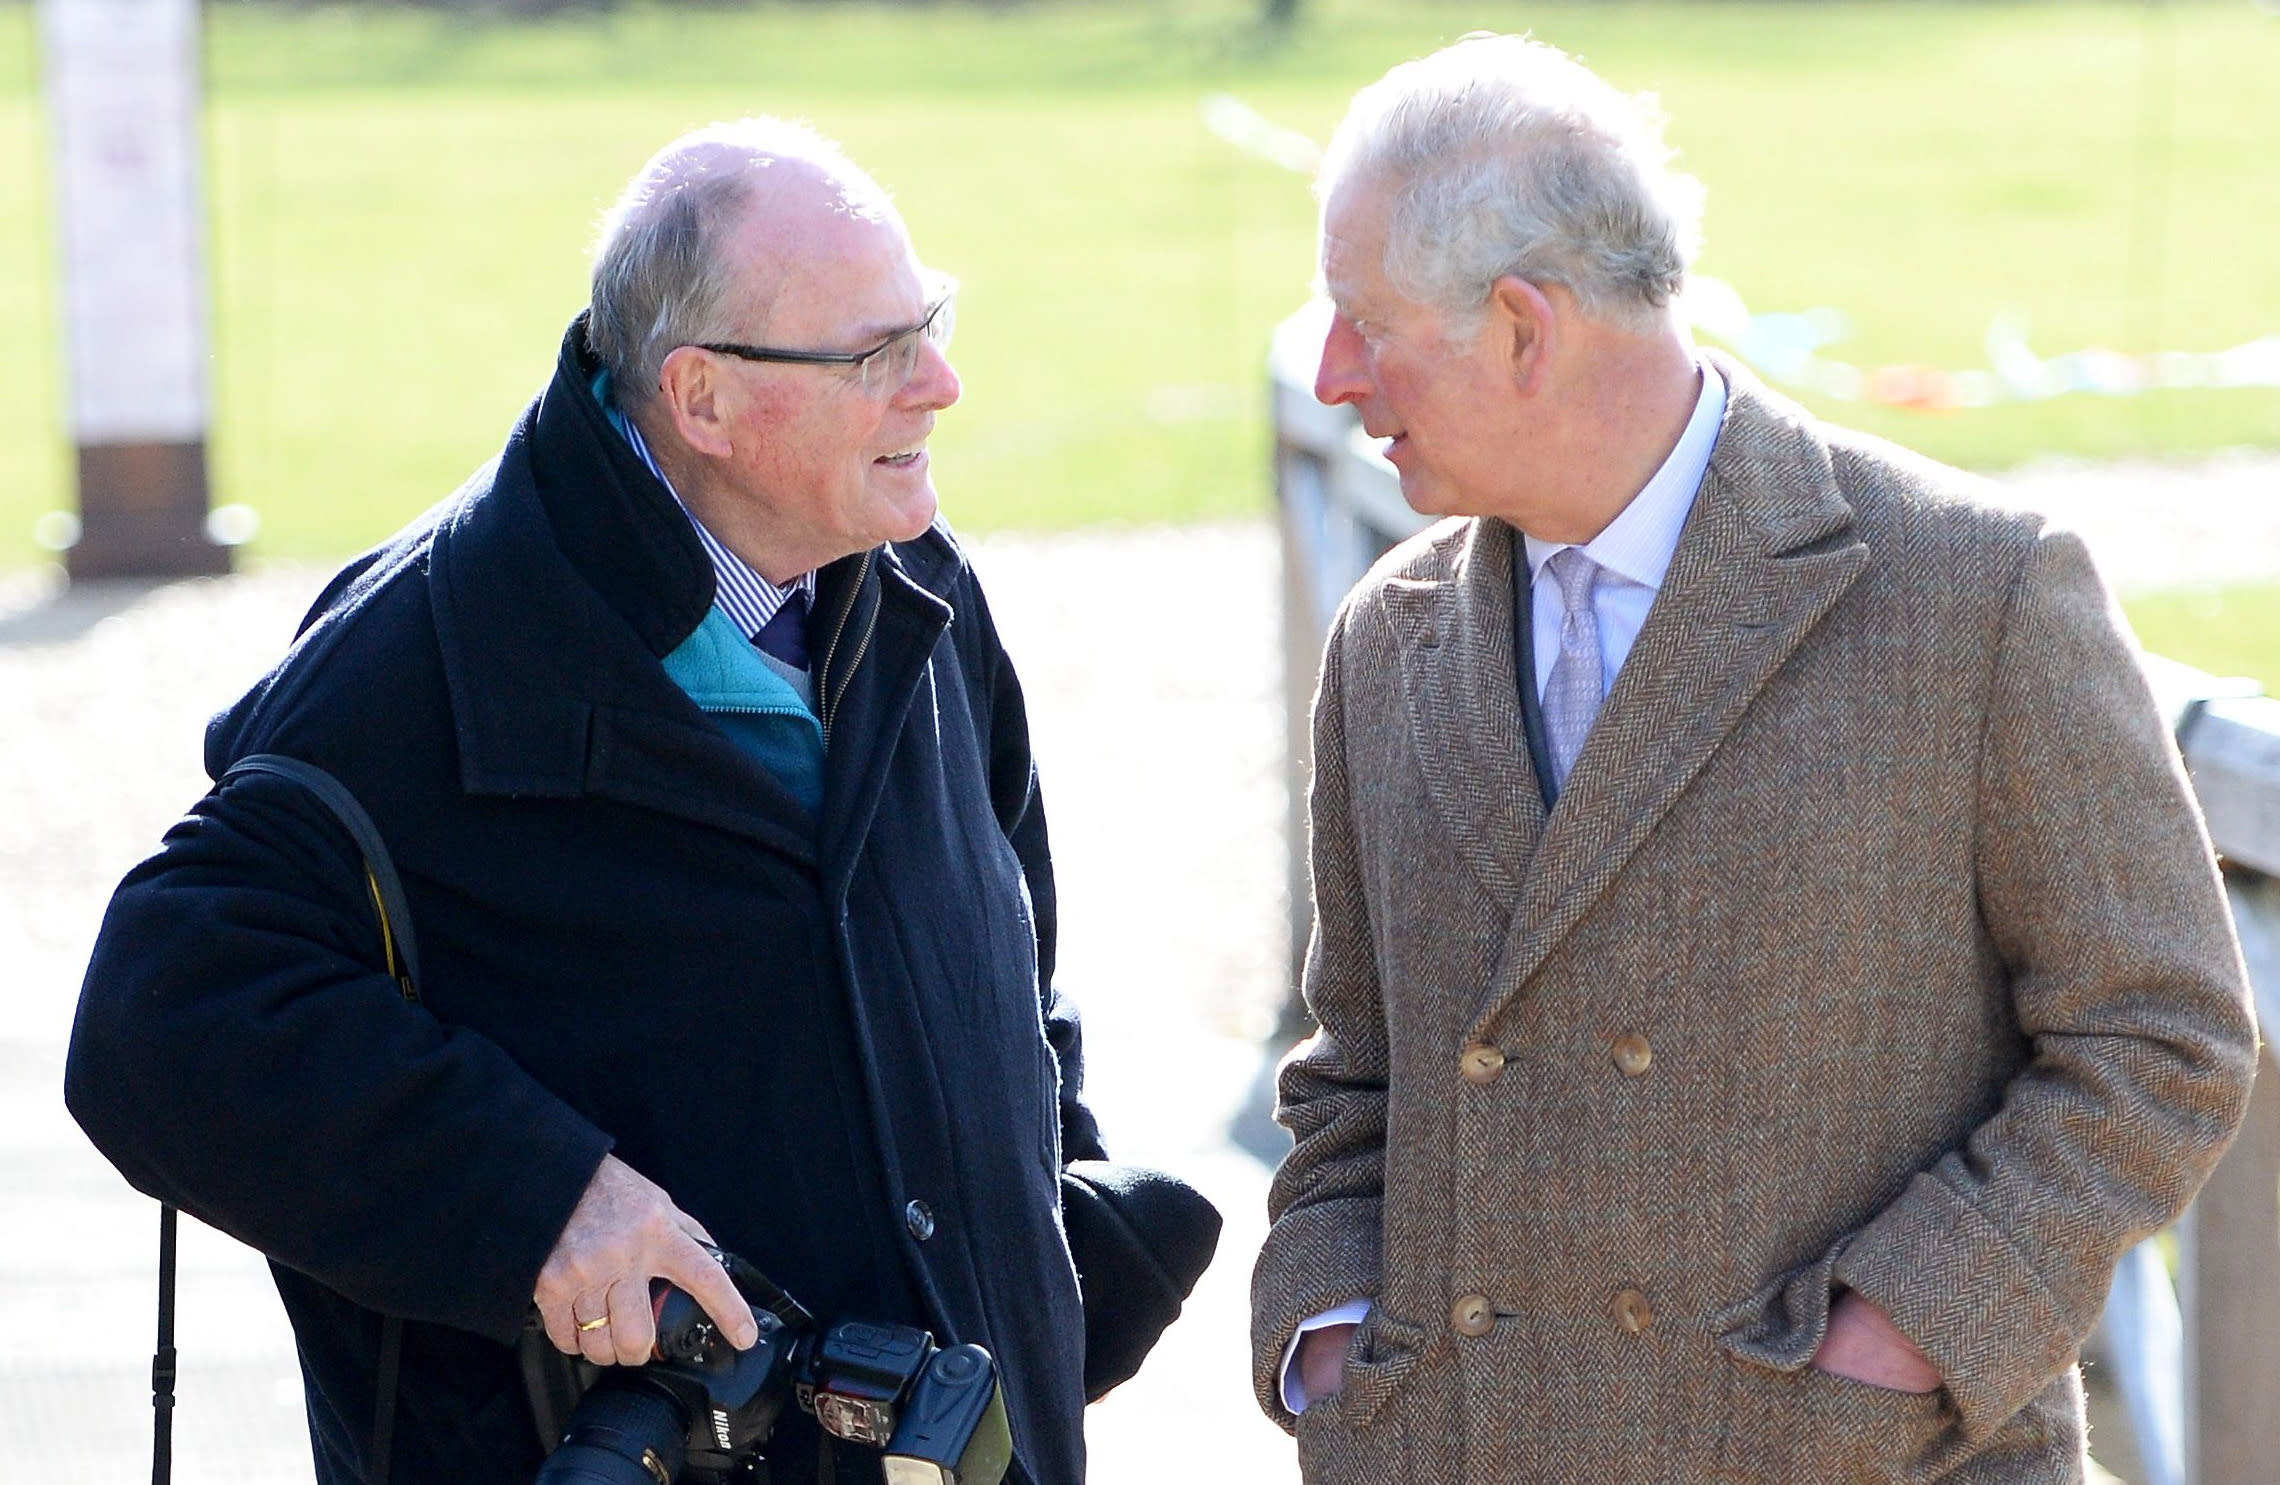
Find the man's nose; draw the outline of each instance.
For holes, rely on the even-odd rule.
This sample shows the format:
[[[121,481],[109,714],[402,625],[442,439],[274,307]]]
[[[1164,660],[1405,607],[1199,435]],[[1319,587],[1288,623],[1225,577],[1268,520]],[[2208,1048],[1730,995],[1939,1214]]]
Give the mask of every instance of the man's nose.
[[[1343,316],[1333,316],[1323,345],[1313,390],[1318,401],[1331,406],[1356,401],[1369,390],[1360,336]]]
[[[922,342],[917,363],[911,377],[902,390],[902,400],[935,410],[946,408],[957,402],[962,394],[962,383],[943,350],[929,342]]]

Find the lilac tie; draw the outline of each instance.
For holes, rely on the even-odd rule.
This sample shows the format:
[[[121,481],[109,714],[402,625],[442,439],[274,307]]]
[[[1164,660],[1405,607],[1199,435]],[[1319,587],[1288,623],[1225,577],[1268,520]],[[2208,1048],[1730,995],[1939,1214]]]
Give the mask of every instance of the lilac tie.
[[[1570,771],[1587,738],[1603,696],[1602,659],[1598,627],[1591,599],[1600,567],[1579,548],[1566,547],[1547,558],[1547,566],[1560,585],[1562,609],[1558,656],[1544,692],[1544,716],[1553,772],[1554,793],[1563,790]]]
[[[781,607],[753,637],[752,642],[766,654],[796,669],[804,671],[810,667],[805,627],[809,601],[804,589],[794,588],[786,597]]]

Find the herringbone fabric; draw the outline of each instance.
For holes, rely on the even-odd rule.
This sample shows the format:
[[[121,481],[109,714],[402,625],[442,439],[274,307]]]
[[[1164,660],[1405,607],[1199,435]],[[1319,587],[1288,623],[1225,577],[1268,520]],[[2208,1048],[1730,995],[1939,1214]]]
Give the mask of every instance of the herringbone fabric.
[[[2255,1050],[2243,973],[2198,813],[2113,607],[2074,536],[1978,500],[1965,477],[1822,425],[1721,359],[1732,394],[1715,456],[1660,596],[1548,815],[1522,743],[1512,636],[1514,533],[1495,521],[1448,521],[1388,554],[1345,603],[1329,637],[1315,712],[1312,857],[1316,916],[1304,987],[1322,1029],[1283,1068],[1281,1116],[1297,1140],[1276,1178],[1253,1291],[1256,1380],[1263,1407],[1289,1427],[1274,1384],[1281,1349],[1301,1318],[1358,1295],[1377,1301],[1349,1356],[1344,1392],[1295,1421],[1310,1485],[1836,1485],[1860,1480],[2022,1485],[2079,1480],[2085,1438],[2075,1360],[2121,1250],[2183,1207],[2241,1117]],[[1890,1312],[1943,1373],[1943,1393],[1912,1399],[1813,1371],[1833,1285],[1851,1286]],[[1452,1316],[1468,1295],[1487,1300],[1485,1334]]]
[[[1592,597],[1600,567],[1578,547],[1569,546],[1554,553],[1545,561],[1561,592],[1562,614],[1557,656],[1542,698],[1554,793],[1563,787],[1601,705],[1604,687],[1602,651]]]

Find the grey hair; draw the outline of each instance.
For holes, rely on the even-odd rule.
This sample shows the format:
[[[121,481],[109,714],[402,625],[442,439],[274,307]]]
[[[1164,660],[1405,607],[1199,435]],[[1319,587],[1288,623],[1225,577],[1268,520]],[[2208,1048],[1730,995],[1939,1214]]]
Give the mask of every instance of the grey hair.
[[[1635,329],[1656,322],[1678,296],[1699,243],[1702,187],[1675,167],[1662,137],[1662,115],[1652,95],[1627,97],[1558,49],[1524,37],[1476,33],[1428,57],[1402,64],[1357,95],[1327,148],[1316,187],[1323,201],[1348,178],[1384,182],[1392,188],[1384,269],[1393,286],[1466,333],[1478,327],[1494,280],[1507,275],[1566,287],[1587,315]]]
[[[840,209],[863,214],[886,210],[886,193],[832,142],[805,124],[765,116],[709,125],[670,142],[639,170],[601,221],[593,258],[587,335],[596,355],[611,374],[620,405],[637,408],[657,392],[664,358],[681,345],[724,338],[735,267],[720,249],[721,236],[752,203],[762,172],[781,161],[802,161],[829,177],[838,188]],[[760,333],[753,308],[741,305],[745,334]]]

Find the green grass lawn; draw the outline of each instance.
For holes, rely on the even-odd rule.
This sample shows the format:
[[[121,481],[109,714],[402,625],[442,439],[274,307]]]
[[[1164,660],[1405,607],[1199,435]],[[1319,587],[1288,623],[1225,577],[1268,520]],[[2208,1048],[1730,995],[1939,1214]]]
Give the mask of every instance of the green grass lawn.
[[[1312,266],[1311,205],[1302,180],[1236,154],[1201,125],[1199,100],[1221,90],[1319,139],[1358,84],[1475,26],[1524,27],[1583,55],[1623,87],[1660,91],[1687,162],[1711,187],[1704,263],[1761,309],[1842,308],[1854,328],[1846,359],[1974,367],[1991,316],[2024,312],[2038,348],[2219,349],[2280,329],[2280,278],[2267,261],[2280,206],[2280,22],[2238,2],[2143,9],[2117,5],[1464,5],[1308,0],[1299,30],[1277,41],[1258,33],[1253,0],[1129,4],[626,10],[546,23],[473,22],[421,10],[213,6],[208,41],[218,496],[260,509],[264,555],[335,556],[378,537],[441,495],[489,451],[548,369],[560,328],[583,298],[583,254],[597,213],[653,147],[688,125],[757,110],[809,116],[895,189],[925,255],[965,280],[955,358],[969,390],[936,437],[937,476],[953,519],[969,527],[1192,518],[1262,509],[1267,499],[1261,361],[1268,328],[1302,299]],[[0,315],[16,353],[0,359],[0,568],[34,559],[33,520],[70,502],[60,421],[44,130],[29,8],[0,8]],[[1987,468],[2051,450],[2088,456],[2280,443],[2280,391],[2069,399],[1933,417],[1841,404],[1820,410],[1955,461]],[[2138,168],[2148,62],[2174,69],[2158,239],[2132,236],[2150,176]]]
[[[2204,588],[2141,596],[2126,601],[2124,607],[2142,644],[2149,651],[2187,663],[2221,677],[2244,676],[2258,680],[2268,694],[2280,695],[2280,584]]]

